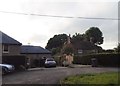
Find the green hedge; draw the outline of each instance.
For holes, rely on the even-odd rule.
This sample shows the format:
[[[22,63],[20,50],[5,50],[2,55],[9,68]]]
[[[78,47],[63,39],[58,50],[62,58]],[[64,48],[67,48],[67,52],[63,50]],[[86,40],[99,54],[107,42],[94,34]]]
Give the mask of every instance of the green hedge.
[[[93,55],[79,56],[74,56],[74,60],[73,63],[76,64],[90,65],[92,61],[91,60],[92,58],[96,58],[97,60],[98,65],[101,66],[107,66],[111,67],[115,66],[115,67],[119,66],[120,68],[120,62],[119,64],[120,59],[119,55],[120,57],[120,54],[93,54]]]

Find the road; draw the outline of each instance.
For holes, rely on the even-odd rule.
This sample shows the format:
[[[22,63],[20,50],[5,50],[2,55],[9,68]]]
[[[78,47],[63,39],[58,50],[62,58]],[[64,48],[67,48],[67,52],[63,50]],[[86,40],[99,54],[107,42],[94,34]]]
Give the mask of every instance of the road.
[[[18,72],[6,75],[2,77],[2,83],[5,84],[59,84],[59,81],[67,76],[79,74],[92,73],[98,73],[105,72],[118,71],[118,69],[116,68],[97,68],[96,66],[96,68],[88,66],[84,67],[80,67],[78,66],[74,68],[61,67],[51,68],[40,68],[30,69],[26,71]]]

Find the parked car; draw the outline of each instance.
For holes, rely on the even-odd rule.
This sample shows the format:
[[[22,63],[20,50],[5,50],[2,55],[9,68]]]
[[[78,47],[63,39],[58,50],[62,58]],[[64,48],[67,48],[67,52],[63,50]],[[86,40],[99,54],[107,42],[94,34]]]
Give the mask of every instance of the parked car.
[[[2,73],[3,75],[14,71],[15,69],[14,65],[6,64],[0,64],[0,68],[2,68]]]
[[[47,58],[45,61],[45,67],[56,67],[56,63],[54,59],[52,58]]]

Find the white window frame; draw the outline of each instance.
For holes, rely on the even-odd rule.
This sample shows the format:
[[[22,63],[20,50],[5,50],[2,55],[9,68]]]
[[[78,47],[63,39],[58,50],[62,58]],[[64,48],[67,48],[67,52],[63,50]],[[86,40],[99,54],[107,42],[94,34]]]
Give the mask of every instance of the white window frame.
[[[3,53],[9,53],[9,46],[7,45],[3,45]],[[5,50],[5,46],[7,46],[7,50]]]
[[[79,49],[78,52],[80,54],[84,53],[82,52],[84,51]]]

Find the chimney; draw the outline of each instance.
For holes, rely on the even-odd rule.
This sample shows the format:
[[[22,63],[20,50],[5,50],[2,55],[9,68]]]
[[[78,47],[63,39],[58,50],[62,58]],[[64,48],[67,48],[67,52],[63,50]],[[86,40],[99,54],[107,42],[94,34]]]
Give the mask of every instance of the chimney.
[[[69,36],[67,38],[67,44],[70,44],[71,43],[70,38],[70,33]]]

